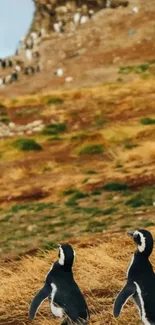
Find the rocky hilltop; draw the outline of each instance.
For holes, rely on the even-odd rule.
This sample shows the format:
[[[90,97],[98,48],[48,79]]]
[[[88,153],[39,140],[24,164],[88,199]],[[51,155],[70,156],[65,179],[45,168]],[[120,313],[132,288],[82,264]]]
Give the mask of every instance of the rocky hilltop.
[[[139,70],[133,68],[142,64],[151,64],[151,73],[155,73],[153,64],[155,49],[154,35],[155,15],[154,1],[147,3],[143,0],[130,0],[129,2],[125,0],[97,1],[52,1],[35,0],[36,9],[34,14],[34,18],[27,34],[21,42],[20,48],[16,51],[16,55],[11,58],[12,62],[12,67],[8,63],[6,68],[0,68],[1,85],[0,92],[1,96],[8,96],[12,97],[42,91],[54,89],[66,89],[93,86],[101,83],[131,80],[140,73],[145,72],[145,67]],[[129,65],[129,69],[126,74],[126,69]],[[16,74],[12,76],[15,71]]]
[[[71,1],[61,0],[33,0],[35,5],[35,12],[33,22],[30,28],[30,31],[37,31],[41,28],[44,28],[50,32],[53,28],[53,24],[57,21],[63,19],[63,23],[66,24],[71,21],[73,17],[72,17],[77,10],[81,10],[86,16],[88,10],[93,10],[94,12],[95,13],[100,10],[104,8],[109,7],[115,8],[119,6],[119,5],[126,6],[128,5],[128,1],[124,0],[75,0]]]

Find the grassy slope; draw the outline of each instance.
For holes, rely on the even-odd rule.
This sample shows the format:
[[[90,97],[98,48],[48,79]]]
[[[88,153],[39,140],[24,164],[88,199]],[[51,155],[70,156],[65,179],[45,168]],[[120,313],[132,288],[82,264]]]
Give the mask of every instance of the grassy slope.
[[[56,126],[53,134],[34,134],[30,136],[42,146],[43,150],[23,152],[14,147],[13,143],[17,138],[0,140],[0,152],[1,156],[0,165],[1,170],[0,189],[1,214],[0,221],[1,235],[0,242],[2,255],[10,257],[38,247],[47,248],[53,247],[54,243],[72,237],[78,237],[92,232],[115,231],[132,227],[146,227],[154,224],[154,208],[153,203],[155,199],[154,172],[155,147],[154,142],[155,133],[154,122],[155,102],[154,98],[155,80],[149,76],[147,80],[137,79],[133,82],[124,84],[118,83],[106,85],[91,89],[58,92],[17,98],[12,100],[5,100],[3,103],[6,116],[9,120],[21,124],[41,118],[47,126],[52,121]],[[62,122],[65,127],[61,128]]]
[[[125,273],[135,247],[131,240],[124,234],[115,234],[108,235],[101,234],[98,236],[89,236],[85,239],[79,240],[74,246],[76,253],[76,260],[74,268],[75,278],[86,297],[91,313],[91,324],[118,324],[123,325],[128,324],[140,324],[138,311],[133,304],[132,299],[124,308],[118,321],[114,319],[112,312],[114,299],[119,291],[125,283]],[[12,262],[8,264],[0,266],[0,297],[3,297],[3,302],[0,306],[0,324],[29,324],[28,317],[28,306],[33,296],[42,285],[44,280],[45,275],[48,271],[52,262],[57,259],[57,249],[52,252],[46,253],[40,252],[40,255],[33,257],[25,257],[19,262]],[[39,325],[58,324],[61,322],[55,319],[50,313],[49,309],[48,302],[44,302],[39,309],[37,316],[33,323]],[[154,264],[155,262],[154,253],[151,259]],[[155,232],[152,228],[151,230],[155,236]]]

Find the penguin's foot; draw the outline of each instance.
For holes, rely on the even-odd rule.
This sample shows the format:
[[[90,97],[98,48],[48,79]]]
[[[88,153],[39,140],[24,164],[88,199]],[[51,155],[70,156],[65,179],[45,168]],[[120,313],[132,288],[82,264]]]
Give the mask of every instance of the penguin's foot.
[[[64,318],[61,324],[62,325],[67,325],[71,324],[71,320],[69,324],[69,319],[68,318]]]
[[[75,322],[70,319],[71,318],[65,317],[67,318],[64,318],[61,324],[62,325],[76,325],[74,324],[83,325],[88,325],[88,320],[80,319],[79,319],[76,321]]]

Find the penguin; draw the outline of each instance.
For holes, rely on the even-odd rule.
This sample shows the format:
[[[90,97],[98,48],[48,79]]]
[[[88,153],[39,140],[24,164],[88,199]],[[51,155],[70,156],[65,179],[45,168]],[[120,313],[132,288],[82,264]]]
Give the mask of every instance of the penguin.
[[[15,71],[18,72],[22,71],[21,70],[21,66],[17,64],[15,67]]]
[[[38,34],[39,39],[40,38],[44,37],[46,32],[44,28],[41,28],[40,32]]]
[[[37,38],[38,37],[36,32],[31,32],[31,34],[30,35],[33,40],[36,40]]]
[[[34,39],[31,37],[29,37],[25,42],[25,46],[27,50],[32,50],[34,45]]]
[[[40,54],[39,51],[35,51],[34,53],[33,51],[33,58],[40,58]]]
[[[11,76],[11,81],[17,81],[18,79],[18,72],[15,70],[14,70]]]
[[[35,72],[35,68],[32,66],[30,66],[29,69],[29,74],[34,74]]]
[[[40,305],[45,299],[49,298],[50,307],[52,314],[57,317],[62,318],[66,316],[62,323],[64,325],[83,322],[81,323],[86,325],[89,318],[89,311],[84,297],[77,284],[74,279],[73,274],[72,268],[75,256],[75,252],[70,244],[63,244],[59,246],[59,252],[58,259],[53,265],[49,271],[45,279],[45,283],[41,290],[36,294],[30,305],[29,313],[29,317],[31,320],[34,319],[36,312]]]
[[[9,59],[8,62],[8,67],[13,67],[13,63],[11,59]]]
[[[0,59],[1,65],[2,68],[5,69],[7,67],[6,60],[4,59]]]
[[[25,54],[27,61],[31,61],[32,59],[32,51],[30,49],[26,49]]]
[[[11,83],[12,79],[12,75],[11,74],[7,75],[3,80],[3,83],[6,84],[7,84]]]
[[[85,24],[89,19],[89,17],[87,16],[81,16],[80,20],[80,24]]]
[[[111,8],[111,0],[107,0],[106,3],[106,8]]]
[[[30,75],[35,73],[35,68],[31,66],[27,67],[25,67],[24,72],[25,75]]]
[[[88,12],[89,19],[91,19],[95,13],[94,10],[90,9]]]
[[[73,17],[73,21],[75,24],[79,24],[80,22],[81,15],[80,12],[76,12]]]
[[[59,22],[57,22],[53,24],[53,28],[56,33],[63,33],[64,31],[63,25],[61,21]]]
[[[0,78],[0,88],[3,84],[3,78]]]
[[[62,77],[64,72],[62,68],[58,68],[54,73],[54,75],[59,76],[57,77]]]
[[[29,75],[30,73],[30,68],[29,67],[25,67],[24,70],[24,75]]]
[[[146,230],[141,229],[133,232],[128,232],[128,235],[133,238],[134,241],[137,246],[137,249],[132,258],[129,267],[127,271],[127,282],[123,289],[120,292],[116,298],[114,305],[114,316],[118,317],[123,307],[131,296],[134,300],[139,310],[140,315],[143,325],[151,325],[155,324],[155,276],[152,265],[149,260],[149,257],[153,249],[153,240],[152,236],[150,232]]]
[[[40,65],[37,65],[35,69],[35,72],[40,72],[41,68],[40,69]]]

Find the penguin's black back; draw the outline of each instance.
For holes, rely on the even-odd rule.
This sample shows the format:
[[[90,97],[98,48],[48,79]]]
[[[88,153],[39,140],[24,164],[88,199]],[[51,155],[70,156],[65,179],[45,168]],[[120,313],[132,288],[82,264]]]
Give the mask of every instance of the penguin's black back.
[[[142,254],[136,253],[134,259],[133,263],[129,271],[128,278],[129,282],[130,280],[135,284],[136,288],[136,293],[133,297],[135,301],[141,310],[141,301],[140,301],[137,289],[137,285],[139,286],[138,290],[140,290],[144,306],[146,317],[151,323],[154,322],[155,324],[155,275],[151,264],[146,256]]]
[[[152,265],[146,256],[142,254],[140,254],[136,252],[134,256],[134,259],[132,264],[129,270],[128,277],[128,279],[132,279],[130,280],[134,281],[134,279],[138,279],[142,277],[144,280],[146,276],[154,275],[154,273]]]
[[[89,315],[88,307],[83,295],[73,277],[73,274],[71,270],[66,269],[57,262],[56,262],[53,267],[51,272],[47,275],[46,282],[47,283],[51,285],[51,283],[54,283],[57,289],[57,291],[54,297],[54,303],[56,303],[59,307],[63,308],[66,314],[74,321],[75,321],[80,318],[85,319],[87,319]]]

